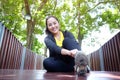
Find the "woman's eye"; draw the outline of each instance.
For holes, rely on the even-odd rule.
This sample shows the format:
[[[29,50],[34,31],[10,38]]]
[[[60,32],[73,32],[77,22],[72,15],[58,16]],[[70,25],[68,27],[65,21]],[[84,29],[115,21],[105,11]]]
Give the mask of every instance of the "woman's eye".
[[[50,26],[52,26],[52,24],[47,25]]]
[[[55,21],[54,26],[56,23]]]

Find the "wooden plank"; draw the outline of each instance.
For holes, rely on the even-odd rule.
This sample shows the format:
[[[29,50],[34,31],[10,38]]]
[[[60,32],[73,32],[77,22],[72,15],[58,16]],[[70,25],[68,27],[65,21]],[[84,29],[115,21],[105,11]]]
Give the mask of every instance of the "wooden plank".
[[[79,77],[74,73],[76,72],[66,72],[68,73],[60,72],[47,72],[44,70],[23,70],[7,69],[0,69],[0,80],[120,80],[120,72],[111,72],[105,71],[107,72],[101,71],[92,71],[88,74],[85,75],[87,76],[79,76]]]

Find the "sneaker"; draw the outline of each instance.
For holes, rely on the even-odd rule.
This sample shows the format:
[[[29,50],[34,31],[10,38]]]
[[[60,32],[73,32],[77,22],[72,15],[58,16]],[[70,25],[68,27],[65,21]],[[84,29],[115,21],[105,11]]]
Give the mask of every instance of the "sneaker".
[[[78,76],[85,75],[85,74],[90,72],[90,69],[88,65],[88,59],[86,55],[85,56],[84,52],[80,51],[78,51],[75,56],[75,72],[76,72]]]

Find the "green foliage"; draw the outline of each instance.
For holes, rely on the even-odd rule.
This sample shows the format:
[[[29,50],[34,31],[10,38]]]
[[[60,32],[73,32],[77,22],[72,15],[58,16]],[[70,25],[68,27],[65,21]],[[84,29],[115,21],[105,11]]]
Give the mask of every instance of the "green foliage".
[[[44,0],[28,0],[30,6],[30,10],[32,18],[35,23],[35,27],[33,35],[34,35],[33,42],[32,50],[37,53],[42,54],[41,51],[42,50],[43,50],[44,45],[34,36],[40,34],[40,35],[44,34],[45,29],[46,25],[45,24],[45,20],[46,16],[50,15],[54,15],[59,19],[61,28],[63,30],[67,30],[72,32],[77,39],[79,28],[81,33],[80,35],[84,38],[86,34],[94,29],[96,29],[100,27],[105,24],[109,24],[110,26],[110,28],[116,28],[116,29],[120,28],[120,10],[118,5],[117,7],[115,2],[109,2],[109,0],[101,0],[104,2],[104,1],[108,1],[107,4],[105,3],[100,3],[104,6],[95,6],[100,2],[96,2],[96,0],[47,0],[47,3],[43,5],[43,6],[39,11],[39,8]],[[26,13],[25,10],[24,1],[22,0],[1,0],[0,3],[0,21],[2,21],[5,25],[23,44],[24,45],[26,45],[27,30],[26,26],[27,22],[24,17]],[[108,3],[109,4],[112,6],[112,11],[106,9],[105,7]],[[78,22],[78,13],[80,13],[80,22]],[[98,12],[101,11],[104,10],[104,12]],[[95,15],[93,18],[92,16],[95,14]],[[77,4],[80,3],[80,5]],[[119,5],[119,3],[117,4]],[[114,13],[113,11],[114,9]]]
[[[103,19],[102,20],[100,25],[103,24],[101,25],[108,24],[109,24],[110,28],[120,28],[120,16],[119,12],[113,13],[113,11],[108,11],[110,10],[103,12],[104,13],[99,16]]]
[[[45,47],[43,43],[42,43],[36,38],[34,38],[32,49],[32,50],[38,54],[44,54],[44,47]],[[42,49],[42,50],[41,51],[41,49]]]

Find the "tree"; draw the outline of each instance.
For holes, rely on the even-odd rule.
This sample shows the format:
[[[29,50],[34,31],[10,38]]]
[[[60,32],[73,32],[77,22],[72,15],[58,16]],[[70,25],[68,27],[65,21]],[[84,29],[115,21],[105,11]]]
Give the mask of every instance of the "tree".
[[[80,45],[82,44],[82,40],[86,37],[87,33],[91,32],[91,31],[96,29],[96,30],[100,27],[105,24],[109,24],[112,29],[115,28],[119,28],[120,22],[120,9],[119,4],[120,6],[120,1],[118,0],[104,0],[100,1],[92,0],[1,0],[0,3],[0,21],[2,21],[5,25],[5,26],[11,30],[11,31],[25,46],[34,51],[41,54],[39,50],[44,48],[44,47],[43,43],[39,42],[36,36],[37,35],[42,35],[44,34],[45,26],[45,20],[46,16],[51,15],[55,15],[59,19],[62,31],[63,30],[67,30],[72,32],[77,40],[78,40]],[[106,8],[105,6],[107,5],[110,4],[109,8],[114,10],[114,12],[110,10],[107,10],[103,12],[99,12],[102,10],[105,10]],[[28,16],[26,20],[26,16],[29,15],[29,18]]]

